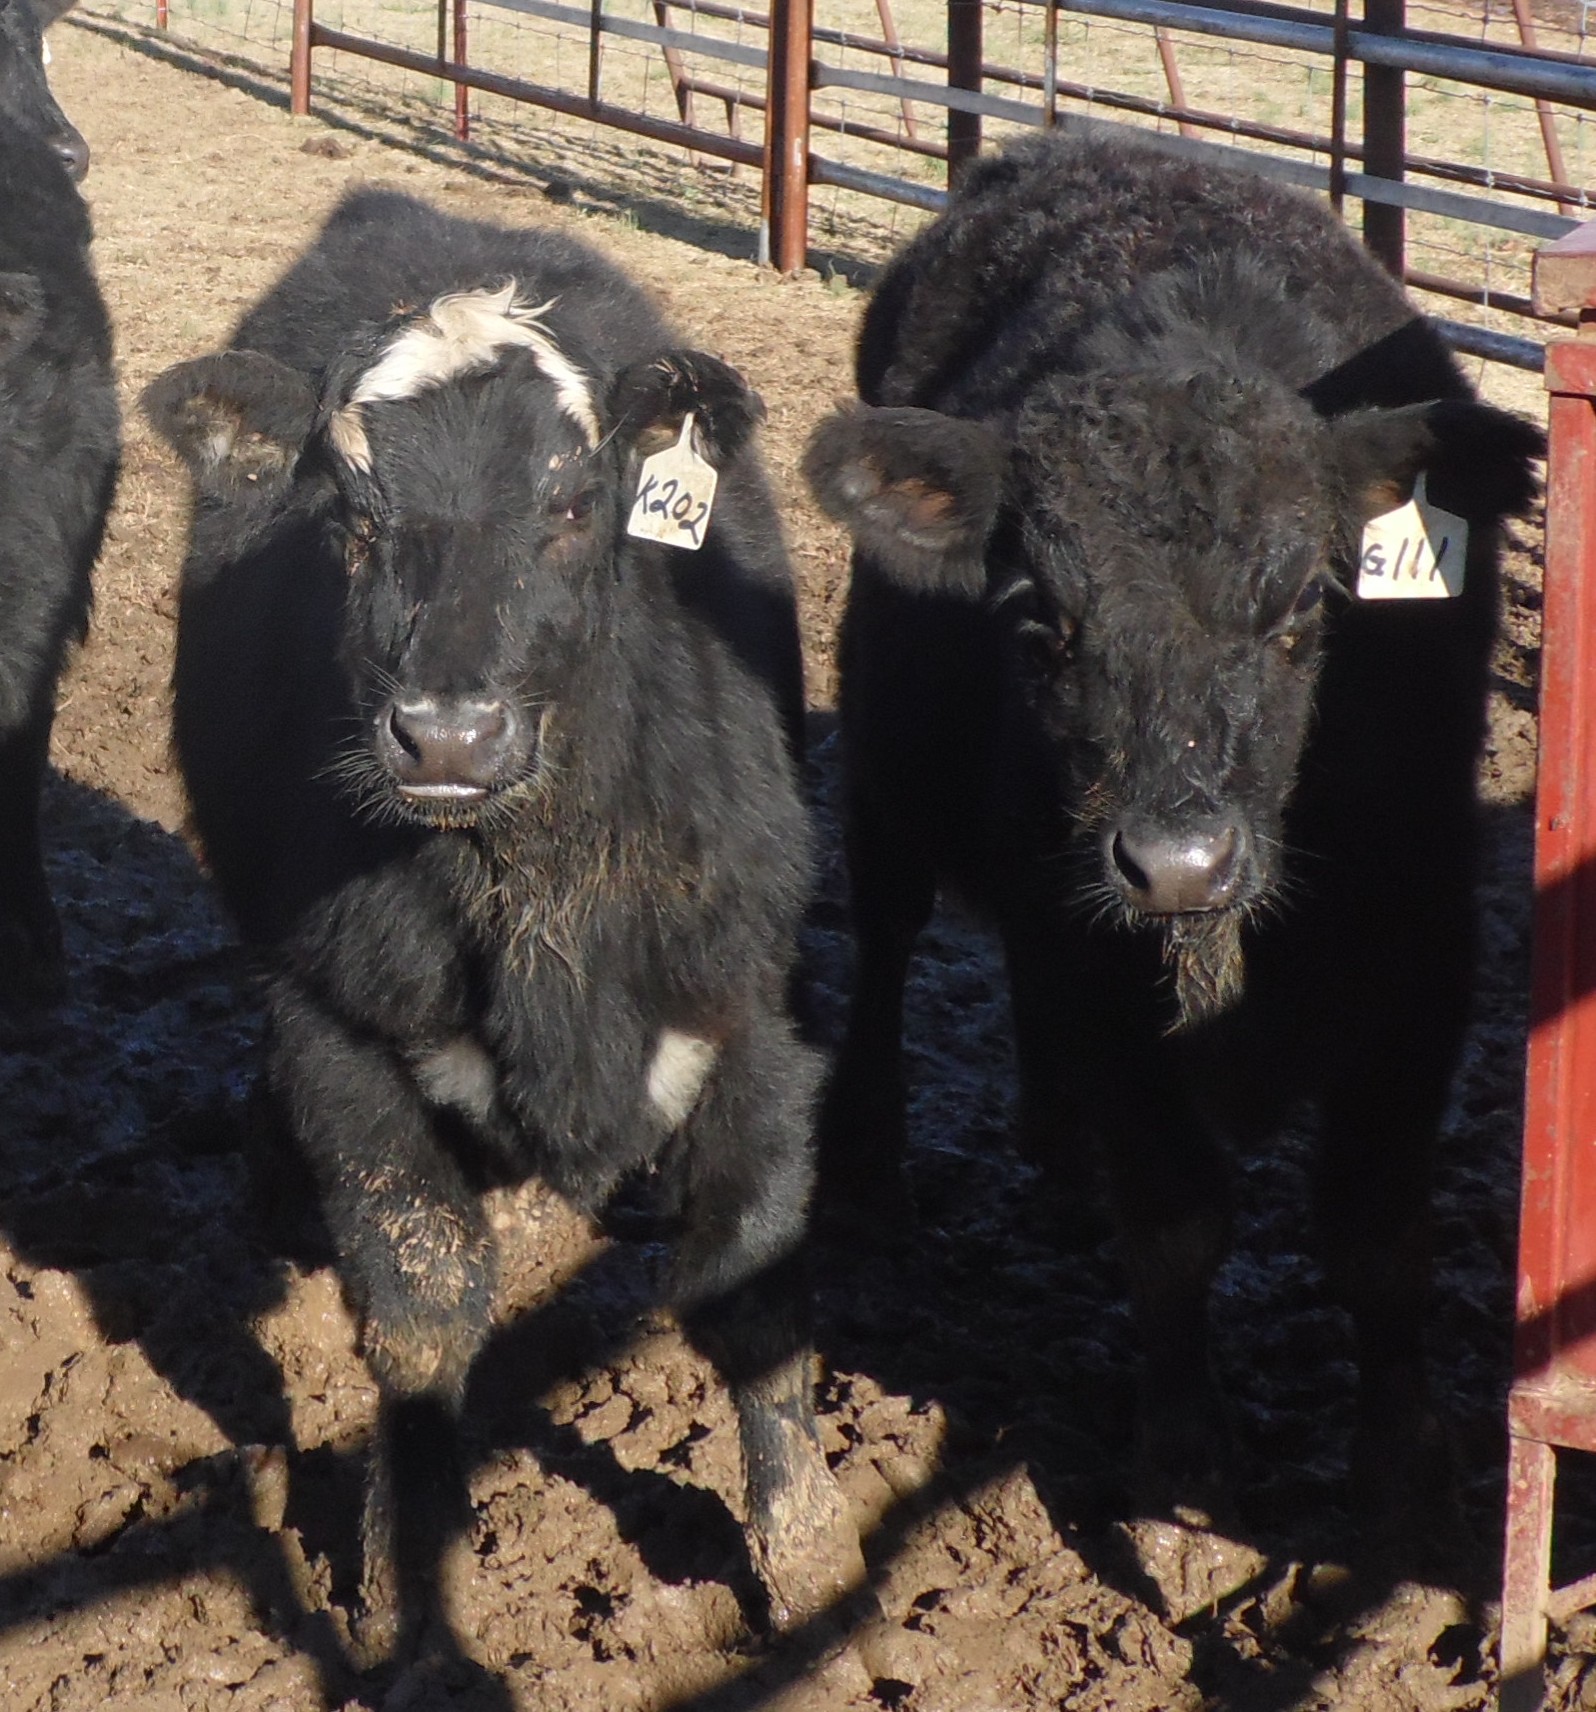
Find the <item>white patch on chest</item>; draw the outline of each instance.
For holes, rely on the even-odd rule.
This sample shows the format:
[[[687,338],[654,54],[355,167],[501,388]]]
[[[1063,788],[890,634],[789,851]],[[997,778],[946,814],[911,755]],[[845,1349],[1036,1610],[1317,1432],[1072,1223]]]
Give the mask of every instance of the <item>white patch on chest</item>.
[[[470,1036],[460,1035],[434,1050],[416,1055],[411,1061],[411,1068],[426,1098],[434,1104],[451,1108],[480,1123],[485,1123],[492,1115],[497,1097],[497,1071],[487,1052]]]
[[[680,1127],[693,1111],[718,1055],[718,1046],[709,1040],[668,1028],[662,1031],[647,1076],[647,1098],[673,1130]]]

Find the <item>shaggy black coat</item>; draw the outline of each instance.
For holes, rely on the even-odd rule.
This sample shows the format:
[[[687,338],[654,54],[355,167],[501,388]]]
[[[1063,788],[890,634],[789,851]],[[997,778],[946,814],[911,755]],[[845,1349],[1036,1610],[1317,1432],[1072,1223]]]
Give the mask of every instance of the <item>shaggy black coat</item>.
[[[39,12],[24,0],[0,0],[0,1004],[25,1007],[59,998],[66,979],[60,929],[43,871],[39,840],[39,805],[54,711],[56,683],[69,645],[83,637],[90,609],[91,577],[115,483],[120,444],[109,321],[90,260],[91,221],[72,179],[87,150],[58,109],[45,82]]]
[[[895,1193],[903,1143],[902,994],[907,959],[940,884],[955,885],[994,918],[1006,948],[1022,1089],[1022,1134],[1036,1157],[1063,1169],[1080,1134],[1096,1137],[1108,1169],[1147,1357],[1142,1449],[1154,1493],[1179,1498],[1213,1490],[1227,1441],[1206,1347],[1206,1291],[1228,1241],[1229,1179],[1218,1136],[1262,1137],[1304,1098],[1320,1111],[1317,1217],[1330,1281],[1354,1318],[1362,1373],[1359,1467],[1389,1517],[1439,1466],[1421,1356],[1430,1159],[1468,1008],[1474,956],[1474,782],[1497,601],[1497,523],[1531,499],[1538,430],[1476,403],[1439,337],[1322,205],[1253,177],[1176,161],[1142,145],[1030,138],[972,168],[941,217],[898,254],[868,307],[857,356],[861,407],[821,426],[807,468],[823,504],[853,529],[857,551],[840,647],[848,842],[860,956],[850,1027],[823,1121],[823,1177],[854,1200]],[[1457,599],[1363,604],[1351,596],[1364,521],[1407,500],[1420,473],[1432,499],[1473,523],[1465,589]]]
[[[669,1293],[737,1400],[747,1463],[750,1543],[779,1615],[813,1611],[859,1568],[857,1547],[813,1438],[805,1309],[796,1257],[811,1178],[812,1054],[797,1041],[784,1002],[809,875],[808,833],[789,747],[802,709],[795,604],[777,520],[751,440],[759,405],[731,369],[679,346],[636,287],[590,250],[557,235],[456,221],[398,195],[364,192],[345,201],[308,254],[242,322],[230,352],[183,365],[154,384],[145,406],[195,474],[194,535],[181,589],[174,734],[198,833],[229,907],[268,968],[270,1081],[318,1181],[384,1411],[367,1497],[366,1594],[372,1650],[418,1636],[434,1592],[432,1548],[454,1522],[439,1473],[471,1360],[487,1332],[495,1260],[479,1190],[537,1173],[583,1208],[597,1208],[627,1172],[654,1168],[679,1227]],[[400,396],[353,402],[402,340],[425,357],[449,292],[490,292],[513,280],[558,355],[510,345]],[[720,484],[704,547],[692,553],[626,535],[641,454],[674,440],[688,410]]]

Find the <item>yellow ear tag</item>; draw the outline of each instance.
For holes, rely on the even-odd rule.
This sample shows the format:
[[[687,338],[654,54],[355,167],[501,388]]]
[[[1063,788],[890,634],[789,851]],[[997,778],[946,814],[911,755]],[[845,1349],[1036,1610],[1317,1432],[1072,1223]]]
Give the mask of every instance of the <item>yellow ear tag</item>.
[[[694,551],[703,545],[718,480],[716,470],[697,454],[692,445],[693,412],[686,415],[677,443],[643,460],[636,497],[627,526],[628,535]]]
[[[1455,597],[1463,591],[1469,528],[1465,519],[1428,503],[1425,475],[1418,476],[1410,502],[1370,520],[1363,530],[1356,593],[1361,600],[1399,600]]]

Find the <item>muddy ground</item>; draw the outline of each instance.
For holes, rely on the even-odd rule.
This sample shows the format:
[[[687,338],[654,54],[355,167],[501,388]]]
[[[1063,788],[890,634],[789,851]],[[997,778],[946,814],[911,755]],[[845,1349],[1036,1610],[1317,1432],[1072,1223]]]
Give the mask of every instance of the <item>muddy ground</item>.
[[[789,503],[817,711],[811,773],[828,853],[809,941],[821,1027],[836,1031],[849,963],[833,822],[830,639],[845,564],[840,540],[801,500],[794,466],[806,430],[845,385],[859,295],[814,278],[783,282],[747,264],[748,234],[693,227],[691,244],[586,192],[559,206],[543,192],[569,168],[552,137],[545,172],[507,174],[393,147],[356,123],[292,122],[268,91],[228,86],[93,18],[57,30],[56,87],[96,151],[90,192],[129,412],[126,470],[99,577],[95,631],[63,684],[49,810],[50,865],[73,960],[71,997],[57,1015],[0,1039],[0,1703],[9,1711],[486,1707],[561,1712],[826,1712],[1197,1711],[1466,1712],[1492,1698],[1523,1022],[1539,530],[1518,534],[1484,785],[1490,854],[1479,1018],[1449,1123],[1439,1191],[1434,1374],[1451,1413],[1461,1474],[1461,1525],[1441,1573],[1364,1563],[1344,1495],[1353,1378],[1347,1333],[1305,1251],[1301,1144],[1242,1162],[1242,1241],[1217,1290],[1218,1342],[1244,1449],[1240,1522],[1223,1537],[1137,1516],[1129,1493],[1135,1347],[1110,1234],[1091,1184],[1067,1200],[1047,1193],[1010,1149],[1008,1043],[990,944],[952,914],[928,936],[911,995],[919,1235],[897,1258],[821,1253],[825,1441],[860,1522],[891,1638],[872,1668],[748,1634],[748,1570],[728,1501],[740,1484],[730,1411],[710,1375],[648,1306],[653,1250],[604,1238],[535,1191],[504,1199],[503,1327],[472,1388],[475,1528],[456,1602],[463,1661],[452,1675],[363,1684],[343,1663],[359,1468],[375,1398],[309,1217],[254,1188],[249,1092],[259,1027],[246,972],[185,842],[165,723],[182,497],[177,474],[130,410],[138,389],[168,363],[216,344],[349,184],[393,183],[475,215],[575,228],[652,284],[683,328],[754,376],[770,407],[767,451]],[[1575,1467],[1566,1481],[1562,1573],[1596,1567],[1596,1487]],[[1595,1624],[1559,1638],[1552,1704],[1596,1708]]]

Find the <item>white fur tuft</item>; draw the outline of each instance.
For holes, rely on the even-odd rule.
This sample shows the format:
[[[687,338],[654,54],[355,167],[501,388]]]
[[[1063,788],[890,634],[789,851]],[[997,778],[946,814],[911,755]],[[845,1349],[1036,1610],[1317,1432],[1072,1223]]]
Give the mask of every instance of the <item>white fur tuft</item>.
[[[589,378],[564,354],[542,319],[556,300],[534,306],[517,299],[518,284],[513,279],[497,291],[477,290],[447,294],[434,300],[428,312],[395,335],[358,380],[348,401],[333,417],[329,433],[336,450],[361,471],[370,469],[370,451],[361,416],[361,407],[369,403],[401,401],[442,385],[461,375],[491,366],[502,348],[524,348],[531,353],[541,373],[553,384],[561,408],[579,425],[590,447],[599,443],[600,427]]]
[[[693,1111],[718,1055],[718,1047],[714,1042],[667,1027],[661,1032],[647,1078],[647,1096],[672,1130],[679,1128]]]

